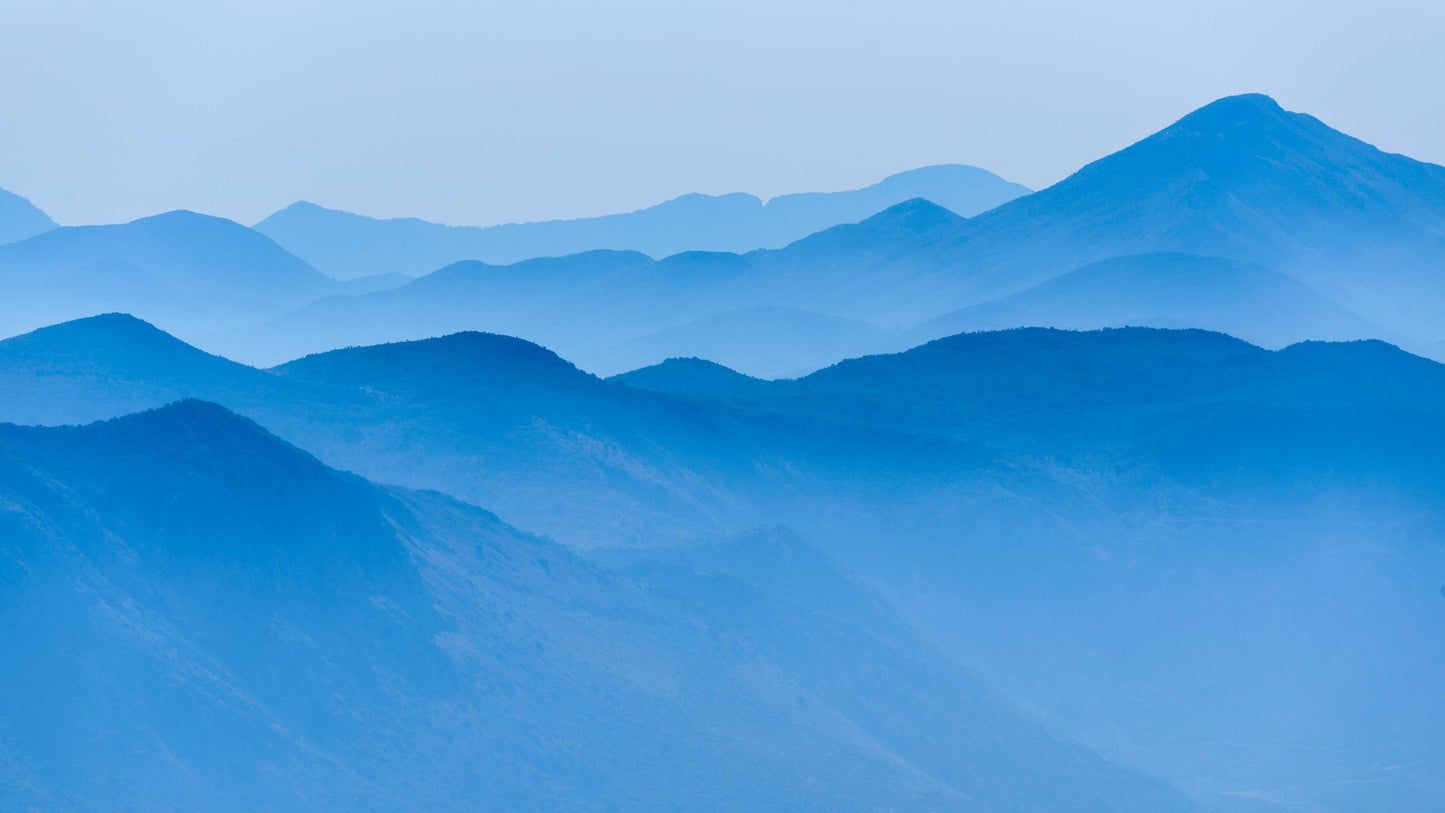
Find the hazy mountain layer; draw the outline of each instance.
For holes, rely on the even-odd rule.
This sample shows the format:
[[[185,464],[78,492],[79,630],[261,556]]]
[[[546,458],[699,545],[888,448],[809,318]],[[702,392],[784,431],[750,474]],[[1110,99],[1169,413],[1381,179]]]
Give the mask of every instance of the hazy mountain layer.
[[[13,193],[0,189],[0,245],[25,239],[55,228],[56,225],[52,219],[28,200]]]
[[[116,310],[135,311],[190,337],[260,321],[340,290],[338,285],[264,236],[231,221],[187,212],[173,212],[118,225],[58,228],[0,248],[0,283],[7,293],[0,305],[0,320],[12,333],[67,319]]]
[[[1103,260],[1042,283],[1023,292],[939,316],[895,337],[899,349],[964,332],[1038,326],[1083,330],[1129,326],[1206,329],[1223,332],[1261,346],[1275,349],[1309,339],[1336,341],[1390,337],[1389,332],[1369,322],[1293,278],[1258,266],[1235,261],[1178,254],[1145,254]]]
[[[704,362],[679,360],[617,380],[738,410],[987,444],[1013,465],[1051,467],[1056,480],[1014,480],[997,473],[993,492],[980,481],[860,485],[857,500],[879,506],[876,516],[827,501],[814,507],[824,522],[806,526],[821,539],[860,541],[844,556],[879,582],[916,623],[1006,686],[1061,717],[1089,742],[1201,792],[1207,789],[1288,808],[1428,810],[1445,789],[1436,766],[1445,743],[1429,730],[1437,724],[1425,676],[1440,674],[1445,664],[1424,642],[1441,632],[1440,582],[1445,581],[1445,518],[1439,508],[1445,476],[1434,461],[1445,445],[1445,368],[1377,342],[1298,345],[1272,353],[1214,333],[1134,330],[1083,333],[1025,330],[952,337],[903,354],[851,360],[797,381],[768,382],[737,376]],[[1400,748],[1417,756],[1396,762],[1377,755]]]
[[[960,165],[936,165],[897,174],[866,188],[844,192],[788,194],[764,202],[750,194],[688,195],[631,213],[589,218],[480,227],[451,227],[415,219],[379,220],[299,202],[264,219],[255,228],[335,278],[346,279],[375,274],[400,273],[417,276],[466,259],[502,265],[536,257],[564,255],[600,249],[636,251],[658,258],[686,251],[743,251],[778,247],[833,225],[855,222],[908,199],[923,197],[965,216],[985,211],[1030,191],[981,169]]]

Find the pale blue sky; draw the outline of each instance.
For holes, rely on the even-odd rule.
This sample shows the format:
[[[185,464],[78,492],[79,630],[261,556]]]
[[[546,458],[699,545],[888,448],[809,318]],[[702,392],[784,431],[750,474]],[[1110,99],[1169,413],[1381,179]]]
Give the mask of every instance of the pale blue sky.
[[[250,222],[298,198],[379,216],[413,215],[446,222],[477,224],[624,211],[690,191],[776,193],[856,187],[898,170],[939,162],[973,163],[1037,188],[1223,94],[1259,90],[1387,149],[1445,163],[1445,4],[1420,0],[1167,3],[1131,0],[976,3],[929,0],[743,0],[739,2],[529,0],[525,2],[326,0],[275,2],[7,0],[0,4],[0,186],[29,197],[63,223],[112,222],[174,208],[190,208]]]

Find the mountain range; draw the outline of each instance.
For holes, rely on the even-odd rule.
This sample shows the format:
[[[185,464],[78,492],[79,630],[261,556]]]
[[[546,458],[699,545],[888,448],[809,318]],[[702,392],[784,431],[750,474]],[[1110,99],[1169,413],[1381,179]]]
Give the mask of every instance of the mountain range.
[[[634,212],[581,219],[509,224],[489,227],[451,227],[412,218],[381,220],[298,202],[256,223],[254,228],[338,280],[395,272],[415,277],[465,259],[497,264],[604,249],[634,251],[659,258],[686,251],[744,252],[761,248],[777,248],[835,224],[855,222],[905,200],[922,197],[968,217],[1030,192],[977,167],[950,164],[924,167],[893,175],[871,186],[843,192],[787,194],[764,201],[752,195],[737,193],[718,196],[690,194]]]
[[[0,248],[0,283],[8,289],[0,321],[8,334],[106,310],[133,312],[210,350],[262,366],[342,346],[424,338],[468,329],[516,336],[547,345],[590,371],[607,376],[674,357],[709,356],[756,377],[791,377],[861,353],[895,351],[960,330],[1017,327],[1195,327],[1220,330],[1275,348],[1307,339],[1381,338],[1423,354],[1436,354],[1445,338],[1432,315],[1445,297],[1438,272],[1445,242],[1445,169],[1377,149],[1257,94],[1222,99],[1046,188],[964,218],[934,201],[913,198],[869,216],[872,207],[920,192],[972,212],[954,197],[1004,182],[970,167],[928,167],[855,192],[779,198],[756,211],[812,212],[805,230],[849,219],[778,248],[719,253],[673,216],[715,225],[739,221],[706,213],[716,200],[696,195],[639,213],[584,222],[590,225],[652,223],[677,242],[664,250],[638,241],[554,240],[511,254],[420,248],[447,240],[408,236],[473,234],[417,221],[372,221],[300,208],[257,225],[303,256],[322,257],[303,238],[377,262],[345,272],[334,258],[316,261],[352,281],[339,284],[255,229],[190,213],[172,213],[117,226],[60,228]],[[483,261],[606,246],[642,246],[646,251],[602,249],[502,263]],[[587,229],[570,221],[515,228]],[[400,272],[388,257],[403,255],[417,263]]]
[[[1445,751],[1434,693],[1445,667],[1432,642],[1442,633],[1438,585],[1445,580],[1445,481],[1436,462],[1445,442],[1445,367],[1378,342],[1307,343],[1272,352],[1220,334],[1188,330],[1012,331],[958,335],[900,354],[859,358],[792,381],[759,381],[703,361],[678,361],[602,381],[526,341],[482,334],[336,351],[262,371],[204,354],[126,316],[66,324],[0,343],[0,419],[44,424],[85,422],[194,396],[219,401],[335,465],[381,481],[453,493],[580,551],[656,549],[778,526],[792,528],[862,579],[925,636],[1056,728],[1115,760],[1169,780],[1211,810],[1433,809],[1445,796],[1431,769]],[[637,554],[607,553],[609,567]]]
[[[925,200],[906,201],[855,224],[836,225],[777,249],[735,254],[692,251],[656,260],[639,253],[595,252],[503,265],[459,262],[392,291],[320,301],[262,326],[215,339],[215,349],[262,363],[346,344],[400,340],[471,328],[527,336],[604,375],[669,357],[709,355],[709,348],[756,344],[753,334],[810,337],[796,348],[776,341],[769,362],[754,365],[745,352],[735,359],[746,373],[768,377],[797,374],[863,351],[893,351],[957,328],[1043,326],[1119,326],[1198,327],[1236,332],[1275,348],[1306,339],[1385,338],[1425,353],[1445,336],[1432,315],[1445,300],[1439,269],[1445,253],[1445,168],[1382,152],[1308,116],[1285,111],[1266,96],[1224,98],[1047,188],[966,218]]]

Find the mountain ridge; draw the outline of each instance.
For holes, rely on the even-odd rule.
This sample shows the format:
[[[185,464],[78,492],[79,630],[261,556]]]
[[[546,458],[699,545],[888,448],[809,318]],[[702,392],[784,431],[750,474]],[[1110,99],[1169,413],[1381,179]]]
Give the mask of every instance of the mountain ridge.
[[[57,227],[56,223],[44,212],[27,199],[4,189],[0,189],[0,245],[16,242],[45,232]]]
[[[0,305],[0,320],[11,330],[31,328],[67,319],[114,311],[135,312],[193,338],[275,316],[338,290],[338,284],[262,235],[230,220],[178,210],[117,225],[60,227],[0,248],[0,278],[10,287],[12,296]]]
[[[630,212],[596,217],[502,224],[483,227],[441,225],[415,218],[375,219],[322,207],[301,200],[259,221],[254,227],[341,279],[387,272],[402,272],[414,277],[463,259],[503,264],[594,249],[635,250],[658,259],[688,250],[745,252],[753,249],[777,247],[838,223],[856,221],[900,201],[921,196],[938,198],[937,204],[954,208],[967,217],[1029,191],[976,167],[945,163],[894,174],[871,186],[840,192],[777,195],[767,201],[742,193],[718,195],[688,194]]]

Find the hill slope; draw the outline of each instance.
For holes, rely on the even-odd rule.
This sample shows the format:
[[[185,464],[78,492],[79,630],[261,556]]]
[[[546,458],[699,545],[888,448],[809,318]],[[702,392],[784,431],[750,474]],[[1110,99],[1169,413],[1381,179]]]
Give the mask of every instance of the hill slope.
[[[691,596],[666,579],[631,580],[600,571],[553,544],[519,533],[487,513],[438,495],[383,488],[332,470],[216,405],[185,401],[157,411],[81,428],[41,429],[0,426],[0,616],[6,760],[0,762],[0,802],[48,807],[316,810],[608,810],[868,810],[894,806],[981,811],[973,791],[1004,808],[1027,811],[1188,809],[1179,794],[1043,732],[918,641],[893,644],[869,635],[869,621],[813,614],[756,590]],[[868,694],[838,690],[866,682]]]

